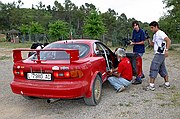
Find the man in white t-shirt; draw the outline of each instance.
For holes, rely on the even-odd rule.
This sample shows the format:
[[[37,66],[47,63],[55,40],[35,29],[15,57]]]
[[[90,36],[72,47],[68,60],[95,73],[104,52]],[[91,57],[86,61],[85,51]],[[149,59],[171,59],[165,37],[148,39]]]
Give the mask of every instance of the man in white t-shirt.
[[[154,57],[151,63],[150,72],[149,77],[150,75],[150,81],[149,86],[146,87],[146,90],[150,90],[154,91],[155,90],[155,86],[154,84],[156,76],[157,78],[157,76],[159,72],[160,76],[164,78],[165,82],[163,85],[159,85],[164,87],[166,88],[170,88],[169,80],[168,79],[168,75],[165,64],[165,57],[169,56],[168,55],[168,50],[170,47],[171,41],[165,33],[159,29],[159,26],[157,22],[155,21],[154,21],[149,24],[150,28],[151,26],[151,30],[154,34],[153,37],[153,41],[149,40],[150,45],[154,46]]]

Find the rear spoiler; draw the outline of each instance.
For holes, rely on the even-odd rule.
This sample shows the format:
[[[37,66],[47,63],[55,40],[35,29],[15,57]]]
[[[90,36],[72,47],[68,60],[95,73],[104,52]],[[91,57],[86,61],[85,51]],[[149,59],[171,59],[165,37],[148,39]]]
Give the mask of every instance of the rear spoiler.
[[[13,61],[14,63],[18,61],[23,60],[21,52],[24,51],[37,52],[37,58],[36,62],[39,63],[41,63],[42,60],[40,60],[40,51],[63,51],[67,52],[70,56],[70,62],[74,61],[79,59],[79,50],[75,49],[62,49],[58,48],[44,49],[30,49],[26,48],[22,49],[24,48],[20,48],[18,49],[14,49],[13,52]]]

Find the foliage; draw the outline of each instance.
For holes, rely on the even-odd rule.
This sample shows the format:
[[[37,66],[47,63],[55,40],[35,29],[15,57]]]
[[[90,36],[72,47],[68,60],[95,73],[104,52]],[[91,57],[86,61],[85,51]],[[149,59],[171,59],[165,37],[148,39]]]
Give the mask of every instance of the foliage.
[[[33,34],[39,34],[44,33],[44,29],[42,25],[41,25],[37,22],[31,22],[30,27],[30,33]]]
[[[49,26],[49,35],[57,39],[67,39],[69,35],[69,32],[68,23],[60,20],[57,21],[53,23],[50,23]]]
[[[166,32],[173,42],[174,43],[180,43],[180,11],[179,13],[180,9],[180,1],[178,0],[164,0],[162,1],[166,4],[166,8],[169,8],[168,14],[164,16],[161,17],[159,22],[160,24],[161,29],[162,29]]]
[[[106,39],[109,40],[113,39],[112,36],[113,38],[116,34],[115,30],[116,32],[115,26],[116,28],[116,14],[117,14],[114,10],[108,9],[108,11],[104,13],[101,14],[103,15],[101,15],[103,19],[103,22],[105,26],[107,29],[107,34],[104,35],[106,35]]]
[[[106,30],[101,17],[96,11],[92,11],[89,16],[85,19],[84,29],[84,33],[94,39],[98,39],[100,36],[101,35],[104,33],[105,33]]]
[[[7,41],[6,38],[0,38],[0,42],[6,42]]]
[[[29,32],[29,26],[27,25],[22,24],[19,28],[22,33],[25,34]]]
[[[49,5],[46,5],[40,1],[37,5],[32,4],[32,8],[21,8],[24,3],[20,0],[15,0],[18,2],[14,2],[5,4],[0,1],[0,31],[3,32],[8,31],[12,29],[19,29],[23,34],[27,33],[36,34],[42,33],[46,34],[49,33],[51,37],[58,39],[63,39],[68,38],[70,32],[74,38],[83,38],[85,34],[88,37],[99,39],[103,40],[103,42],[107,41],[114,42],[118,46],[122,39],[127,37],[131,38],[132,31],[131,22],[137,19],[131,18],[127,18],[126,14],[123,13],[119,15],[115,10],[109,8],[106,12],[102,13],[97,9],[95,5],[87,3],[79,7],[73,3],[69,0],[64,0],[64,3],[60,3],[56,0],[55,1],[53,6]],[[162,30],[166,32],[173,42],[180,43],[180,0],[163,0],[163,2],[169,10],[167,14],[161,17],[159,21],[158,21],[160,25]],[[65,33],[53,33],[54,30],[50,29],[50,24],[54,24],[57,20],[63,21],[66,23]],[[140,25],[143,29],[148,31],[151,37],[153,32],[150,32],[149,23],[142,23],[140,20]],[[90,16],[94,15],[97,21],[91,20]],[[92,10],[96,13],[91,14]],[[98,24],[97,26],[94,24]]]

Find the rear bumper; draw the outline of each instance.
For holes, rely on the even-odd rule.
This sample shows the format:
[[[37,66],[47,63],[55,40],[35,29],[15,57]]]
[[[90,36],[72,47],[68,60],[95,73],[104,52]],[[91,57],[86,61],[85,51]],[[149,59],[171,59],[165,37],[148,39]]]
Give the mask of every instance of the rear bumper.
[[[84,97],[86,92],[87,86],[83,85],[84,83],[80,81],[72,82],[62,82],[64,83],[56,82],[52,83],[52,81],[50,84],[40,83],[34,83],[24,82],[12,81],[10,85],[11,85],[12,92],[14,93],[23,95],[28,96],[40,97],[45,98],[63,98],[70,99]]]

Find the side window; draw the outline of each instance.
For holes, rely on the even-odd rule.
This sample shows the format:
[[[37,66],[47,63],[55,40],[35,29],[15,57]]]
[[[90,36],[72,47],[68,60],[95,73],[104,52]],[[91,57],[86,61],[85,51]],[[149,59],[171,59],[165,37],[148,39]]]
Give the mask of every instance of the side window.
[[[94,50],[95,54],[100,55],[105,55],[105,51],[106,53],[106,55],[110,55],[110,51],[102,44],[98,43],[95,43],[94,48]]]
[[[103,48],[100,44],[96,43],[94,45],[94,50],[95,54],[100,55],[104,54],[103,53],[103,49],[101,48]]]

